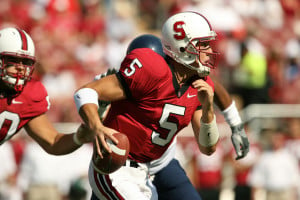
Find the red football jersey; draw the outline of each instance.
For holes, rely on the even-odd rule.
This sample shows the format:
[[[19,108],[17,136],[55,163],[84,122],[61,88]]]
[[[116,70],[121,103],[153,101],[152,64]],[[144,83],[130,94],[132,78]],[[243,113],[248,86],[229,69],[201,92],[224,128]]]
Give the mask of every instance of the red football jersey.
[[[201,105],[197,97],[197,90],[191,86],[192,80],[180,87],[173,72],[173,68],[159,55],[150,49],[145,48],[136,49],[126,56],[122,63],[117,76],[123,87],[127,96],[127,100],[112,102],[109,112],[104,122],[106,126],[111,127],[127,135],[130,142],[130,157],[140,162],[148,162],[161,156],[166,150],[174,138],[176,134],[190,123],[193,114]],[[207,82],[213,86],[212,80],[208,77]]]
[[[15,134],[30,120],[35,117],[44,113],[49,109],[50,105],[47,93],[45,88],[40,81],[30,80],[26,85],[20,95],[14,98],[0,98],[0,144],[1,144],[8,140]]]

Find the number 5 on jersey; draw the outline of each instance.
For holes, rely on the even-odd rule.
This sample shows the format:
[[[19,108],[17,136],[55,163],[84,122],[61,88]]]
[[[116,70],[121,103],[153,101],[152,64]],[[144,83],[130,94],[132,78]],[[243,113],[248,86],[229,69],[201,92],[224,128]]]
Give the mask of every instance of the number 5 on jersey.
[[[136,70],[136,66],[139,68],[143,67],[142,66],[141,62],[136,58],[135,58],[130,65],[128,69],[127,67],[124,71],[124,74],[129,77],[133,75],[134,74]]]

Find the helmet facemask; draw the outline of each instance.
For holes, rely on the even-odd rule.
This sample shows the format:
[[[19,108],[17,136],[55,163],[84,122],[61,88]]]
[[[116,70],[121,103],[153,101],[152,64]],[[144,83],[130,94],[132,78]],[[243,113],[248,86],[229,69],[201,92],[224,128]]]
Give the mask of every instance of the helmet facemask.
[[[1,59],[0,68],[0,77],[4,84],[9,87],[9,88],[14,90],[18,93],[20,93],[23,89],[25,85],[31,78],[33,73],[35,60],[31,57],[24,55],[12,55],[8,53],[2,53],[1,56],[0,61]],[[17,68],[23,67],[24,69],[19,72],[15,73],[9,73],[7,69],[13,66]]]
[[[184,49],[185,53],[190,57],[190,61],[183,62],[183,64],[187,67],[197,71],[199,75],[199,76],[203,77],[209,75],[211,69],[215,69],[217,67],[219,58],[219,53],[215,51],[213,51],[212,45],[211,43],[217,40],[216,39],[215,37],[207,37],[205,38],[193,38]],[[210,58],[206,61],[201,60],[201,54],[205,54]],[[198,66],[196,66],[196,67],[192,65],[197,59],[198,61]]]

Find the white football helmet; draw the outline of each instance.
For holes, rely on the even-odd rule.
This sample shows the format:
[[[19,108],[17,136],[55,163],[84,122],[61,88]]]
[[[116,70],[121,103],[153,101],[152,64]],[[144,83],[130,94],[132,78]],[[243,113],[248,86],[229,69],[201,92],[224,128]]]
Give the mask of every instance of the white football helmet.
[[[3,82],[8,86],[13,89],[17,92],[21,92],[24,86],[28,80],[30,80],[33,72],[35,60],[35,49],[33,41],[29,35],[23,30],[15,28],[5,28],[0,31],[0,77]],[[25,69],[23,73],[16,73],[12,74],[7,72],[7,67],[11,66],[14,65],[22,65]]]
[[[204,16],[200,14],[195,12],[191,12],[187,11],[173,15],[165,22],[162,28],[162,42],[165,55],[166,54],[172,58],[177,62],[191,69],[196,70],[201,77],[209,75],[211,69],[215,68],[217,65],[218,57],[219,53],[209,50],[211,51],[200,50],[197,46],[199,42],[209,42],[217,40],[217,34],[213,31],[211,26],[208,20]],[[200,52],[206,53],[210,58],[209,62],[202,62],[200,58]],[[195,62],[198,55],[199,67],[192,66],[191,64]]]

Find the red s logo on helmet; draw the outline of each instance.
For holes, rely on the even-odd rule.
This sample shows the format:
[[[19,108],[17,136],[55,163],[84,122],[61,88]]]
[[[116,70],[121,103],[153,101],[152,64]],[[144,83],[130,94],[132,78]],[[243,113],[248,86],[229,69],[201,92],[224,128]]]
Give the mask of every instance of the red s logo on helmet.
[[[174,31],[178,34],[174,34],[174,38],[178,40],[181,40],[185,38],[186,36],[185,32],[182,26],[184,23],[183,21],[177,21],[179,22],[175,22],[173,27]]]

